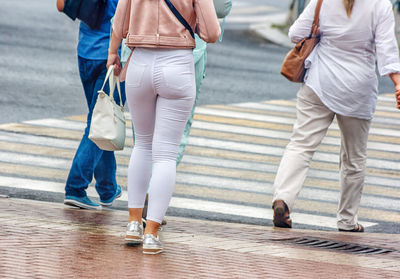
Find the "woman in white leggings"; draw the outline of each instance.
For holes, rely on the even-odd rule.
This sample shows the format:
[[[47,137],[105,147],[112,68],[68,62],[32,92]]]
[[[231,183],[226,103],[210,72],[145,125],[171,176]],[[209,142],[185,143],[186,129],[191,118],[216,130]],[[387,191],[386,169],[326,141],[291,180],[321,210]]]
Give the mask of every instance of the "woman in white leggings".
[[[176,160],[182,135],[193,105],[196,90],[194,70],[193,51],[188,49],[177,50],[136,48],[134,52],[135,57],[130,62],[126,79],[127,101],[131,112],[135,133],[135,145],[129,166],[128,186],[129,208],[141,208],[149,185],[150,187],[147,219],[161,223],[168,207],[175,183],[176,169]],[[153,177],[150,182],[152,171]]]
[[[176,173],[176,161],[180,143],[187,121],[192,109],[196,91],[193,52],[195,46],[194,31],[207,43],[216,42],[220,34],[220,28],[212,0],[174,0],[173,4],[168,0],[137,1],[133,0],[119,0],[114,21],[107,66],[114,65],[117,73],[120,69],[120,60],[117,52],[123,38],[126,38],[126,45],[133,50],[126,74],[126,93],[135,133],[135,144],[129,165],[128,182],[128,195],[129,217],[125,239],[129,243],[143,243],[143,254],[156,254],[162,252],[163,247],[158,237],[158,231],[168,207],[174,189]],[[147,215],[147,224],[144,231],[142,221],[142,215],[146,194],[150,185]],[[121,80],[124,79],[125,67],[121,74]]]

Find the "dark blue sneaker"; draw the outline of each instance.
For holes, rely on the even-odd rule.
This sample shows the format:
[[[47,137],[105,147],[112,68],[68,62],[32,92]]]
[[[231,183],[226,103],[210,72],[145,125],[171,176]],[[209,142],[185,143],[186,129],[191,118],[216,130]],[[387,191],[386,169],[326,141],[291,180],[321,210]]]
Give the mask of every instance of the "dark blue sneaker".
[[[102,200],[101,198],[99,203],[104,206],[112,206],[113,202],[120,197],[121,197],[122,191],[120,185],[117,185],[116,191],[114,195],[110,198],[106,200]]]
[[[79,208],[86,209],[92,209],[97,210],[101,209],[101,206],[98,204],[94,202],[89,198],[87,196],[81,197],[69,196],[65,196],[64,203],[66,205],[74,206]]]

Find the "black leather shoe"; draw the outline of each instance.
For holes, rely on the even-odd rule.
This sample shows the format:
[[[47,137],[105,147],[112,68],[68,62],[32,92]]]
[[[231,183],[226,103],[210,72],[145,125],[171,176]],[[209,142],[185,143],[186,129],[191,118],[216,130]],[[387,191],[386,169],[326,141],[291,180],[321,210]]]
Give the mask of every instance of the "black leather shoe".
[[[292,228],[292,221],[290,218],[288,206],[286,204],[283,200],[276,200],[273,204],[272,209],[273,207],[274,212],[273,221],[275,227],[288,228]]]

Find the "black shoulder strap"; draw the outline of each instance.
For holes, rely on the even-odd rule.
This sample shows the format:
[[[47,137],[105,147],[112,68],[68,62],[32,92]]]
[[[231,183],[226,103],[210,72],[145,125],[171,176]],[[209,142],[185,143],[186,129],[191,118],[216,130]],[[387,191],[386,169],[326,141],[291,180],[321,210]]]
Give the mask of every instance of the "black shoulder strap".
[[[176,17],[190,33],[193,38],[195,38],[194,33],[191,27],[181,14],[179,12],[170,1],[171,0],[165,0],[166,3],[169,8]]]

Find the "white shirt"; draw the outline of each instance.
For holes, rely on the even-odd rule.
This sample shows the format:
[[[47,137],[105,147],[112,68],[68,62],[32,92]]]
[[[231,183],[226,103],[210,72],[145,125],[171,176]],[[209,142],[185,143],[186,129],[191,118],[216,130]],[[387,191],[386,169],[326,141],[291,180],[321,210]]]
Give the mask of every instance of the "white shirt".
[[[378,82],[375,70],[375,55],[377,59],[379,73],[383,76],[393,73],[400,72],[399,52],[394,30],[394,16],[390,0],[355,0],[353,10],[350,18],[348,17],[342,0],[324,0],[321,8],[320,19],[321,41],[306,61],[305,65],[307,69],[305,84],[313,90],[327,107],[337,114],[364,119],[371,119],[375,110],[378,92]],[[317,0],[312,0],[298,19],[289,30],[289,36],[294,43],[310,35]]]

